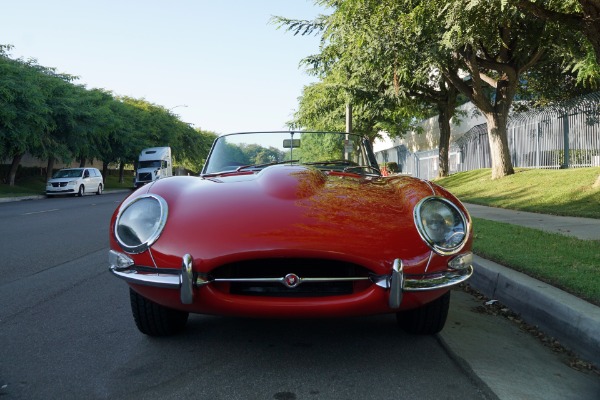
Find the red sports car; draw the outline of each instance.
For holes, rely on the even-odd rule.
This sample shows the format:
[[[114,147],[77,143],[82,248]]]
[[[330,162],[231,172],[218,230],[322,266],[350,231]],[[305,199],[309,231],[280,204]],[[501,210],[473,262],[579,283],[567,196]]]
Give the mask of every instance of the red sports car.
[[[451,287],[469,278],[473,272],[471,220],[465,208],[453,195],[434,183],[400,175],[382,177],[368,139],[354,134],[324,132],[254,132],[223,135],[216,139],[200,176],[184,176],[161,179],[134,191],[116,210],[111,220],[109,262],[112,273],[129,283],[132,313],[139,331],[152,336],[172,335],[185,327],[190,313],[251,317],[285,318],[344,317],[394,312],[401,327],[412,333],[433,334],[443,329],[448,311]]]

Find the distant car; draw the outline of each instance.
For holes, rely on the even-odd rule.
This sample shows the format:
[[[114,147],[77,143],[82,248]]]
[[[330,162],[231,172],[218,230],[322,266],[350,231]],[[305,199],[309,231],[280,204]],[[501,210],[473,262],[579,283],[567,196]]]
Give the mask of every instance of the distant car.
[[[52,178],[47,181],[46,192],[46,196],[63,195],[73,195],[82,196],[89,193],[102,194],[104,186],[102,174],[97,168],[69,168],[57,171]]]
[[[473,274],[471,220],[465,208],[453,195],[434,183],[402,175],[382,177],[368,139],[354,134],[311,132],[261,132],[223,135],[215,140],[200,177],[173,177],[152,182],[134,192],[118,206],[110,221],[110,272],[129,283],[132,313],[138,329],[146,335],[161,336],[176,333],[185,327],[190,313],[251,317],[293,318],[341,317],[394,313],[401,327],[414,334],[434,334],[443,328],[448,312],[451,287],[468,279]]]

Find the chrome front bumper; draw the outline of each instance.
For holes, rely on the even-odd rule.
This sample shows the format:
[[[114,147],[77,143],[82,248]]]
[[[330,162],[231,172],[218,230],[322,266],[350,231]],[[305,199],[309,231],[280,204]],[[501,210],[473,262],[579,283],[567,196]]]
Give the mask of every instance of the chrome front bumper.
[[[110,250],[109,255],[110,272],[129,283],[180,290],[180,296],[182,304],[192,304],[194,295],[193,288],[219,282],[279,283],[291,288],[307,282],[369,281],[389,291],[389,307],[395,309],[400,307],[403,292],[427,291],[448,288],[466,280],[473,274],[472,253],[460,254],[450,260],[448,269],[440,272],[413,275],[404,273],[401,259],[394,260],[391,274],[354,277],[334,277],[304,278],[291,274],[282,277],[272,278],[211,278],[192,272],[193,258],[188,254],[183,256],[181,269],[159,269],[135,266],[132,261],[127,255]]]

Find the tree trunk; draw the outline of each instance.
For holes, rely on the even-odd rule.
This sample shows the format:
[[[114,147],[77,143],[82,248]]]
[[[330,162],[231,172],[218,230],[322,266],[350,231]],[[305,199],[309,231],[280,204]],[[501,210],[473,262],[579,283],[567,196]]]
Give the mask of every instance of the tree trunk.
[[[438,109],[439,113],[438,118],[438,124],[440,133],[438,171],[438,177],[447,177],[449,174],[449,152],[451,133],[450,121],[454,114],[456,94],[452,95],[449,95],[450,99],[446,102],[438,103]]]
[[[104,182],[106,181],[108,174],[108,168],[109,162],[103,161],[102,172]]]
[[[20,163],[21,160],[24,154],[22,152],[21,154],[15,155],[13,158],[9,172],[8,178],[9,186],[14,186],[15,184],[15,179],[18,167],[19,167]]]
[[[85,157],[81,157],[80,161],[79,168],[83,168],[85,167],[85,163],[86,161]]]
[[[494,114],[486,114],[487,125],[492,165],[492,179],[497,179],[505,176],[514,174],[514,171],[510,155],[507,136],[507,120],[505,116]]]
[[[440,133],[439,151],[438,166],[438,178],[447,177],[449,174],[449,154],[450,138],[451,132],[449,119],[445,113],[440,113],[438,117],[438,122]]]
[[[123,183],[124,181],[124,162],[121,161],[119,167],[119,183]]]
[[[46,176],[46,180],[50,179],[52,177],[53,173],[54,165],[55,161],[54,157],[50,157],[48,160],[47,167]]]
[[[451,127],[450,122],[455,113],[456,104],[457,102],[458,90],[452,85],[450,81],[446,79],[440,80],[441,94],[437,103],[438,115],[438,124],[440,133],[438,167],[438,177],[447,177],[449,174],[449,151],[451,135]]]

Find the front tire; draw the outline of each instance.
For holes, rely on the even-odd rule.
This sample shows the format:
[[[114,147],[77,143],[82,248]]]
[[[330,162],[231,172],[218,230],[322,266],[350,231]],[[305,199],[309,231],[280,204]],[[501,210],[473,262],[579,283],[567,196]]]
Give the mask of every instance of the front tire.
[[[407,332],[412,334],[429,335],[435,334],[441,331],[445,324],[449,310],[450,298],[450,290],[447,293],[432,302],[418,308],[397,313],[397,321],[401,328]]]
[[[145,298],[130,288],[130,300],[132,312],[137,328],[146,335],[159,337],[164,336],[169,336],[178,333],[184,329],[188,319],[189,313],[164,307]]]
[[[78,191],[77,195],[78,197],[82,197],[84,194],[84,186],[82,185],[80,185]]]

